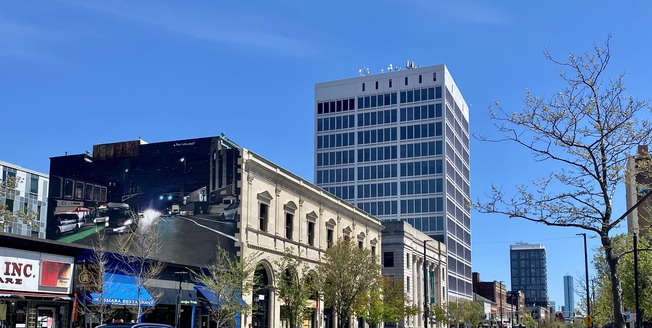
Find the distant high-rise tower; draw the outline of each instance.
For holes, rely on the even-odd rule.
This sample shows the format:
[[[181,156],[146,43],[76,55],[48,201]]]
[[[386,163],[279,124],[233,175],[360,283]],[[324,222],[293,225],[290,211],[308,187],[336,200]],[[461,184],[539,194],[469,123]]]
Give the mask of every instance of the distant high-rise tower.
[[[574,309],[574,290],[573,277],[569,275],[565,275],[563,278],[564,286],[564,314],[563,312],[564,317],[572,317]]]
[[[652,178],[638,172],[639,168],[638,166],[641,160],[645,159],[649,159],[648,149],[648,145],[640,145],[637,150],[637,154],[629,157],[626,170],[626,204],[628,209],[635,205],[638,201],[650,191],[650,185],[652,182]],[[639,232],[640,236],[644,236],[648,233],[649,227],[652,222],[652,214],[650,208],[652,204],[652,199],[648,198],[640,205],[631,212],[627,217],[627,226],[629,232]]]
[[[366,70],[358,77],[315,84],[315,179],[317,185],[383,220],[404,220],[419,230],[444,243],[448,250],[448,294],[450,299],[472,297],[469,146],[469,108],[445,65],[418,67],[408,61],[407,69],[398,70],[390,66],[386,73],[369,75]]]
[[[510,246],[511,287],[513,291],[520,291],[524,293],[526,306],[536,305],[544,307],[548,307],[547,268],[546,251],[544,245],[536,244],[518,244]]]

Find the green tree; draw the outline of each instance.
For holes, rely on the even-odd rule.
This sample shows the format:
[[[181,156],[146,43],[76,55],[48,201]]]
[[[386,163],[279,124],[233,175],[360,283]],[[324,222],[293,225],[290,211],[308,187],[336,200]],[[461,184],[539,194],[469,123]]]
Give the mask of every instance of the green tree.
[[[349,240],[339,240],[327,250],[322,262],[318,266],[319,285],[327,308],[332,308],[337,316],[339,328],[347,327],[349,318],[354,312],[354,306],[371,291],[373,286],[377,284],[381,275],[381,267],[376,258],[368,249],[360,248]]]
[[[620,276],[623,287],[623,303],[625,308],[630,309],[635,309],[635,304],[633,246],[633,238],[631,234],[621,234],[613,237],[614,253],[618,254],[619,262],[621,267]],[[597,253],[594,258],[594,263],[598,275],[595,284],[595,302],[592,302],[592,314],[595,318],[595,322],[599,324],[605,324],[613,321],[613,315],[609,310],[613,305],[611,291],[608,287],[610,284],[610,277],[608,273],[608,267],[602,253]],[[638,244],[639,295],[640,307],[647,315],[642,319],[649,320],[652,312],[652,254],[649,240],[645,238],[640,238]],[[585,304],[585,299],[581,301]]]
[[[434,320],[439,323],[448,322],[448,319],[445,306],[443,307],[435,305],[431,305],[431,311],[430,313]]]
[[[522,321],[524,326],[527,328],[539,327],[537,322],[530,314],[526,312],[523,315]]]
[[[449,326],[458,327],[461,322],[462,324],[465,316],[465,307],[464,302],[459,302],[449,301],[446,305],[446,313],[447,319]]]
[[[422,311],[418,304],[413,304],[405,293],[403,283],[387,276],[382,276],[378,285],[373,288],[365,297],[360,298],[361,302],[356,307],[356,315],[365,319],[365,321],[371,324],[376,324],[384,322],[390,323],[395,323],[403,320],[409,316],[418,314]]]
[[[214,260],[205,267],[196,271],[190,270],[194,280],[206,286],[209,291],[213,292],[217,302],[209,310],[211,319],[216,323],[217,327],[222,327],[234,320],[237,313],[247,313],[251,311],[251,306],[241,301],[244,294],[253,294],[255,285],[260,278],[254,275],[260,253],[254,253],[242,259],[238,259],[226,250],[218,246],[216,251]]]
[[[307,307],[308,300],[316,294],[316,280],[310,270],[309,266],[297,255],[293,254],[290,249],[286,249],[284,255],[279,261],[275,261],[275,275],[280,278],[277,281],[277,287],[278,298],[285,304],[280,308],[285,317],[289,318],[290,327],[293,328],[297,327],[312,314],[312,308]]]
[[[614,327],[624,327],[622,293],[618,256],[615,252],[611,234],[624,220],[625,216],[616,217],[613,212],[612,201],[615,191],[625,181],[625,167],[632,150],[642,144],[649,144],[652,133],[652,125],[645,117],[649,112],[649,104],[626,95],[622,74],[609,81],[605,74],[611,57],[608,39],[604,48],[594,46],[594,52],[578,56],[571,54],[566,61],[556,61],[548,52],[544,53],[549,60],[566,70],[560,74],[566,86],[548,100],[534,95],[528,91],[525,98],[525,108],[521,111],[509,111],[497,104],[490,110],[491,118],[497,121],[496,127],[503,136],[497,139],[479,135],[480,140],[512,142],[533,153],[535,161],[555,163],[551,174],[517,187],[512,195],[494,185],[486,201],[478,202],[474,206],[482,213],[497,213],[550,226],[571,227],[583,229],[599,238],[610,278],[613,303]]]
[[[9,227],[14,228],[17,224],[21,222],[31,228],[38,228],[38,223],[39,213],[28,209],[16,210],[16,208],[19,204],[14,201],[19,198],[19,191],[16,190],[17,186],[22,182],[21,178],[11,174],[7,174],[6,180],[0,180],[0,231],[4,231]]]
[[[471,325],[471,327],[477,327],[481,320],[484,313],[484,309],[483,305],[479,302],[473,301],[466,301],[462,303],[464,312],[464,316],[463,318],[464,322]]]

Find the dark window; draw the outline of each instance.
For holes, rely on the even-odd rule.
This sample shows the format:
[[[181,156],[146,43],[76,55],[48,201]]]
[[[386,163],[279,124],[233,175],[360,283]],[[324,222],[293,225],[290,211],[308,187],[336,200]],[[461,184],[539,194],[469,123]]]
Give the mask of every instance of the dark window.
[[[376,81],[375,84],[375,89],[378,89],[378,81]]]
[[[31,177],[30,188],[30,192],[35,194],[38,193],[38,176],[32,175]]]
[[[314,240],[315,230],[314,232],[315,223],[313,222],[308,222],[308,243],[310,246],[314,246]]]
[[[358,241],[358,246],[361,250],[362,249],[364,245],[363,241]]]
[[[286,213],[286,223],[285,221],[286,227],[286,238],[292,240],[293,236],[293,219],[294,215],[290,213]]]
[[[333,245],[333,241],[334,233],[333,229],[329,229],[331,228],[327,229],[327,248],[329,248]]]
[[[261,203],[259,206],[259,229],[263,231],[267,231],[268,213],[268,205],[266,204]]]
[[[433,75],[433,81],[436,81],[437,80],[436,76],[436,72],[434,72]]]
[[[405,81],[404,84],[407,85],[408,85],[408,77],[405,77]]]
[[[362,83],[362,91],[364,92],[365,91],[365,87],[366,87],[365,83]]]
[[[384,252],[383,255],[383,263],[384,267],[394,267],[394,253],[392,252]]]
[[[422,83],[422,75],[419,75],[419,83]]]
[[[392,79],[389,79],[389,88],[392,88]]]

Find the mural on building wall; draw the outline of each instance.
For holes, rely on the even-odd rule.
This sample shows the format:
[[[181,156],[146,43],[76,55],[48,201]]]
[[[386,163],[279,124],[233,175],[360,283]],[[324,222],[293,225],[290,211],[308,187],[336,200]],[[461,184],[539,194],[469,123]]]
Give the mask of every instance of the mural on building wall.
[[[184,264],[202,264],[212,260],[216,244],[235,253],[234,243],[238,220],[237,203],[237,165],[238,149],[224,146],[223,139],[216,137],[147,144],[139,140],[94,146],[92,152],[51,158],[46,238],[92,246],[97,241],[97,232],[104,232],[110,245],[112,239],[124,236],[143,224],[156,224],[163,242],[162,259]]]

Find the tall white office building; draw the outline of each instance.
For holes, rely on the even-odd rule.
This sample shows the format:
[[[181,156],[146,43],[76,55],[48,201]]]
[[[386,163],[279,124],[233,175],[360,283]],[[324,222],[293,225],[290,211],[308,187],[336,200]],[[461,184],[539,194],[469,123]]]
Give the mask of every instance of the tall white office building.
[[[37,215],[34,225],[27,224],[20,219],[16,219],[15,222],[7,221],[13,223],[0,225],[0,231],[10,233],[41,238],[45,238],[46,228],[47,206],[47,202],[49,178],[47,174],[34,171],[8,162],[0,161],[0,184],[11,179],[15,179],[16,184],[15,188],[8,188],[4,192],[0,192],[0,204],[7,210],[15,213],[19,211],[24,212],[31,211]],[[0,216],[0,220],[4,219]]]
[[[380,74],[362,74],[358,77],[315,84],[315,179],[317,185],[383,220],[404,220],[419,230],[444,243],[448,250],[448,295],[450,299],[472,297],[469,159],[469,115],[468,106],[445,65],[418,67],[409,62],[406,69],[392,69]]]

